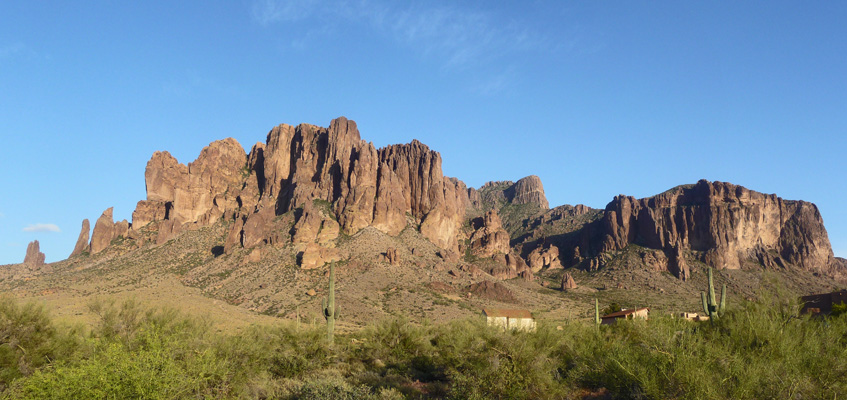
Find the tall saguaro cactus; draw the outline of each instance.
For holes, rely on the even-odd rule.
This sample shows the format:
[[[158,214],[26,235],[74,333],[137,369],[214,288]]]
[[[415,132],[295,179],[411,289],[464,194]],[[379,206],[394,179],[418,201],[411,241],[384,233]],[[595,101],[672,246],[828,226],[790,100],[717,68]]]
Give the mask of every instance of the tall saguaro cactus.
[[[595,323],[596,325],[600,325],[601,323],[599,311],[599,302],[597,298],[595,298]]]
[[[329,284],[328,299],[324,299],[322,302],[323,313],[327,322],[327,339],[330,344],[332,344],[334,340],[334,333],[335,319],[338,315],[338,309],[335,304],[335,264],[333,261],[330,265],[330,279]]]
[[[726,285],[724,284],[721,291],[721,298],[719,306],[716,300],[712,273],[712,269],[709,267],[708,274],[708,289],[709,291],[708,300],[705,292],[701,292],[701,299],[703,304],[704,312],[709,316],[710,320],[714,320],[724,313],[726,296]]]

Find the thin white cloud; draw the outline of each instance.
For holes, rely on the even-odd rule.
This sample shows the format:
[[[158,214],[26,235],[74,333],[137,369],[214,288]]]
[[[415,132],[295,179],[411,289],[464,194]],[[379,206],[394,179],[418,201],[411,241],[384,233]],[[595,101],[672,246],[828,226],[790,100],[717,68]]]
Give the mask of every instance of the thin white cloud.
[[[43,223],[39,223],[35,224],[32,224],[22,229],[25,232],[60,232],[60,228],[57,225],[48,223],[47,224]]]
[[[304,19],[310,16],[315,10],[320,3],[315,0],[287,0],[283,1],[271,0],[258,0],[253,2],[252,11],[252,15],[254,19],[262,25],[266,25],[277,22],[290,22]]]
[[[252,10],[253,18],[263,26],[278,22],[293,22],[314,18],[309,29],[300,33],[305,39],[313,34],[311,30],[329,32],[328,26],[341,21],[363,24],[390,37],[400,45],[419,50],[424,57],[441,59],[446,67],[460,69],[489,63],[494,60],[504,59],[526,50],[540,50],[556,47],[541,35],[516,22],[500,21],[490,12],[459,7],[454,5],[434,6],[424,2],[417,5],[399,2],[378,2],[369,0],[320,2],[313,0],[282,1],[278,0],[255,0]]]

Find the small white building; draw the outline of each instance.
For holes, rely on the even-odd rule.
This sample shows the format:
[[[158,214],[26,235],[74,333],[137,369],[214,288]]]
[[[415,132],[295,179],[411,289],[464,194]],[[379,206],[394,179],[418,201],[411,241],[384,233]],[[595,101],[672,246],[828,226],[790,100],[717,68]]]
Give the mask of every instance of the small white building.
[[[535,331],[536,327],[536,323],[530,311],[519,309],[483,309],[483,312],[487,319],[487,325],[492,326],[501,327],[505,330],[511,329],[529,331]]]
[[[683,312],[679,314],[680,318],[681,318],[692,321],[700,322],[709,320],[709,317],[700,315],[697,313]]]
[[[649,308],[644,308],[630,309],[626,309],[603,316],[601,324],[606,325],[612,324],[616,323],[618,319],[648,319]]]

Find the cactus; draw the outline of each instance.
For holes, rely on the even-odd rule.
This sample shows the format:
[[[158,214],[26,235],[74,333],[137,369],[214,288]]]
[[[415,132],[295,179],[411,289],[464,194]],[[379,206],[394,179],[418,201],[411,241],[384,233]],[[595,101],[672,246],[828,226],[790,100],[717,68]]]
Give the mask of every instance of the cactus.
[[[327,339],[330,344],[332,344],[334,340],[334,335],[335,319],[338,315],[338,309],[335,304],[335,267],[334,262],[330,264],[330,277],[329,284],[328,299],[324,299],[322,302],[323,313],[327,322]]]
[[[595,324],[600,326],[601,322],[599,310],[599,303],[597,298],[595,298],[595,311],[594,309],[595,315]]]
[[[701,299],[703,306],[704,312],[709,316],[710,320],[714,320],[724,313],[726,297],[726,285],[724,284],[721,291],[721,300],[719,306],[716,300],[712,273],[712,269],[709,267],[708,274],[708,288],[709,292],[708,299],[705,292],[701,292]]]

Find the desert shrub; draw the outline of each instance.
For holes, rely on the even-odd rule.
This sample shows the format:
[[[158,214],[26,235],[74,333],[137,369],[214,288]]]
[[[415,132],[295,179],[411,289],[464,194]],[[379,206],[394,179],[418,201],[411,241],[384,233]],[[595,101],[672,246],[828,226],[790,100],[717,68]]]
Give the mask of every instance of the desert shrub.
[[[537,332],[505,331],[499,328],[489,327],[480,319],[457,321],[441,327],[432,339],[439,365],[445,369],[450,385],[450,398],[473,399],[501,398],[518,399],[527,398],[534,399],[561,398],[561,386],[557,380],[559,367],[558,362],[551,356],[558,346],[558,340],[551,329],[543,327]]]
[[[79,399],[123,398],[146,399],[217,397],[226,393],[226,365],[210,351],[186,352],[181,346],[185,344],[154,329],[149,329],[137,336],[145,343],[142,347],[131,350],[125,345],[117,342],[107,344],[99,348],[95,355],[78,363],[61,365],[40,371],[24,381],[16,390],[12,397],[26,398]]]
[[[751,399],[774,398],[832,398],[836,393],[845,393],[847,378],[847,343],[844,339],[846,324],[797,316],[793,296],[767,295],[754,302],[743,303],[712,323],[697,323],[664,317],[653,318],[649,321],[628,321],[599,329],[597,335],[587,335],[569,354],[573,359],[566,371],[572,387],[606,388],[614,398],[714,398]]]
[[[830,316],[834,318],[836,318],[842,315],[847,314],[847,305],[843,302],[837,304],[833,304]]]
[[[163,398],[212,397],[222,395],[230,389],[230,369],[225,361],[217,357],[210,345],[207,323],[183,315],[173,310],[144,309],[136,302],[128,301],[121,304],[100,303],[92,307],[101,317],[91,330],[88,354],[80,360],[62,359],[26,378],[18,381],[7,397],[18,398],[143,398],[148,399]]]
[[[10,297],[0,297],[0,390],[5,389],[13,380],[29,375],[38,369],[56,360],[74,358],[81,348],[82,341],[77,328],[69,328],[61,329],[54,324],[44,307],[34,302],[27,302],[22,304]]]
[[[434,354],[430,340],[432,327],[413,324],[403,318],[397,318],[384,321],[368,327],[361,333],[362,344],[350,354],[355,359],[373,365],[384,365],[386,369],[415,380],[430,381],[443,378],[443,374],[436,365],[432,358]]]
[[[252,326],[241,334],[229,337],[221,338],[217,346],[218,351],[221,356],[240,366],[240,371],[256,374],[266,372],[275,378],[296,378],[308,373],[328,367],[332,362],[330,350],[326,342],[326,334],[324,330],[308,328],[299,329],[286,325],[277,326]]]
[[[293,400],[319,399],[334,400],[390,400],[401,399],[404,397],[400,393],[392,389],[383,389],[374,391],[367,386],[359,384],[354,384],[349,382],[341,376],[322,376],[304,380],[295,386],[291,394],[282,398]]]

